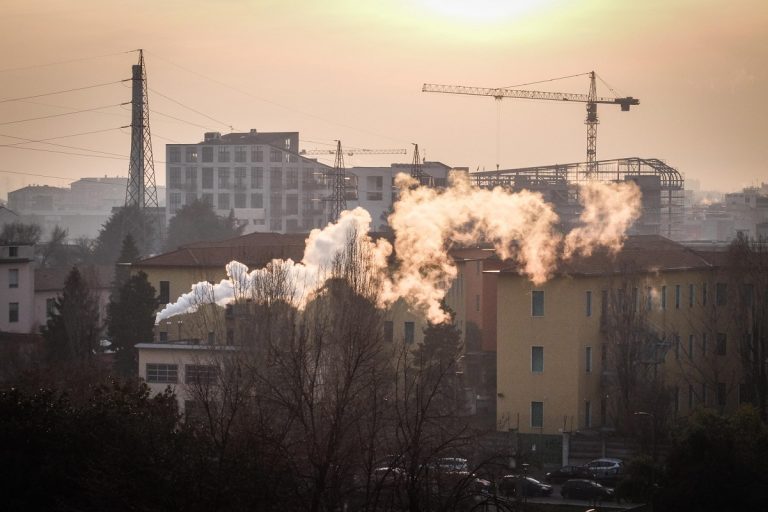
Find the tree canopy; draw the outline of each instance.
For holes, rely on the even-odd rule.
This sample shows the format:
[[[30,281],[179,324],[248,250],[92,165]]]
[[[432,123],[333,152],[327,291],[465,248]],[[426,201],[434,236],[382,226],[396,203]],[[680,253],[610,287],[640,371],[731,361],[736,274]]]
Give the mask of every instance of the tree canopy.
[[[48,355],[52,361],[66,361],[90,359],[98,348],[99,337],[100,333],[98,303],[77,267],[73,267],[66,279],[62,295],[56,299],[54,309],[45,326],[41,330],[46,343]]]
[[[182,245],[194,242],[217,240],[241,235],[244,227],[238,225],[232,211],[227,218],[218,216],[208,202],[196,200],[183,206],[169,222],[166,250],[172,250]]]
[[[155,244],[154,241],[157,234],[151,217],[137,207],[132,206],[119,209],[112,215],[102,227],[97,238],[93,253],[94,261],[101,264],[114,264],[118,259],[123,242],[127,235],[131,234],[140,255],[148,255]]]
[[[158,304],[154,289],[147,279],[147,275],[143,271],[128,278],[111,299],[107,311],[107,326],[112,348],[115,352],[115,365],[119,372],[125,375],[135,375],[137,367],[137,355],[134,347],[136,343],[152,341],[153,335],[153,329],[156,309]]]
[[[11,222],[3,225],[2,231],[0,233],[0,243],[5,244],[13,244],[34,245],[38,243],[41,237],[42,230],[38,224],[17,222]]]

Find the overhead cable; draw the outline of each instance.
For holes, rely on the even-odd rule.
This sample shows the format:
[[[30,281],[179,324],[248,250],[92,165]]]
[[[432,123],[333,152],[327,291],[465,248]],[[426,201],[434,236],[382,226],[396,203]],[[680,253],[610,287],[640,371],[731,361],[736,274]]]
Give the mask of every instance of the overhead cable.
[[[125,79],[116,81],[91,85],[63,90],[44,93],[22,97],[0,99],[0,103],[4,103],[31,99],[77,91],[90,89],[112,85],[132,80],[130,79]]]

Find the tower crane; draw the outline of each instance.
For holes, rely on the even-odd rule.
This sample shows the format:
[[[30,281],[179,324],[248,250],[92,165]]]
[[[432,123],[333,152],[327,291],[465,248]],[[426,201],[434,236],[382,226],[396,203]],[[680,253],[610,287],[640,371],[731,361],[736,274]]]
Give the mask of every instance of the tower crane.
[[[596,164],[596,138],[598,121],[597,110],[597,104],[604,104],[619,105],[622,111],[629,111],[631,106],[639,105],[639,100],[633,97],[598,97],[596,93],[596,76],[595,71],[589,72],[590,80],[590,86],[588,94],[534,91],[509,88],[493,88],[471,87],[452,85],[424,84],[421,92],[445,93],[484,96],[489,96],[499,100],[510,98],[586,103],[587,149],[586,153],[589,175],[594,172]]]

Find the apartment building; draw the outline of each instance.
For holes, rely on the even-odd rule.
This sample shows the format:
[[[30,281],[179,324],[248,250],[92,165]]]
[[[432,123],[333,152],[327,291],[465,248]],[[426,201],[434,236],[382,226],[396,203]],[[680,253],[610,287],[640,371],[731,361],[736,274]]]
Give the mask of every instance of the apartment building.
[[[35,266],[33,245],[0,245],[0,295],[2,299],[0,315],[0,332],[25,333],[32,333],[35,322],[33,313],[34,295],[34,276]]]
[[[324,177],[330,167],[299,155],[299,132],[283,132],[261,133],[251,129],[250,132],[222,134],[215,132],[206,133],[202,142],[191,144],[167,144],[166,149],[166,189],[167,218],[171,219],[182,206],[196,200],[203,200],[212,205],[219,215],[226,216],[232,211],[240,223],[246,225],[245,232],[307,232],[328,223],[327,200],[329,193]]]
[[[616,388],[619,369],[615,354],[640,327],[649,341],[631,363],[647,367],[672,390],[672,415],[685,415],[698,406],[716,407],[722,411],[732,410],[743,400],[737,338],[726,311],[735,293],[723,276],[712,254],[699,253],[657,235],[631,236],[615,257],[603,251],[560,264],[555,276],[543,284],[536,286],[511,265],[498,271],[497,396],[497,418],[499,422],[524,434],[557,435],[563,432],[612,430],[611,412],[619,399]],[[624,335],[620,330],[622,322],[642,322],[628,325]]]

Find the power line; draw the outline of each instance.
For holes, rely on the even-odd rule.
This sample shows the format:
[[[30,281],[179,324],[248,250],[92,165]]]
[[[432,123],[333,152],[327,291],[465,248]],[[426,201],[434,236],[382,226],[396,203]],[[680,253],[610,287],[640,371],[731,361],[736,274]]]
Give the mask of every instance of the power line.
[[[72,179],[66,177],[51,175],[22,171],[13,171],[4,169],[0,169],[0,173],[21,175],[24,176],[36,177],[69,181]],[[103,182],[85,178],[80,178],[80,180],[88,182],[110,185],[109,184]],[[117,178],[125,178],[122,176],[114,176]]]
[[[4,103],[25,100],[42,97],[60,94],[77,91],[90,89],[112,85],[131,80],[129,79],[122,80],[105,83],[97,84],[75,88],[33,95],[22,97],[2,99],[0,103]]]
[[[150,112],[159,115],[170,118],[183,123],[207,130],[212,130],[213,128],[205,126],[186,120],[167,114],[154,110],[150,109]]]
[[[172,98],[159,92],[159,91],[149,88],[149,92],[150,91],[164,98],[185,108],[206,118],[224,126],[229,128],[233,128],[231,124],[220,121],[206,114],[184,104],[179,101]]]
[[[40,148],[32,148],[12,145],[10,146],[1,146],[8,149],[12,149],[30,151],[34,151],[67,155],[109,159],[122,160],[127,160],[129,156],[125,156],[114,154],[108,154],[104,155],[83,153],[78,153],[63,151]],[[93,151],[95,150],[84,149],[87,151]],[[118,155],[116,156],[109,156],[111,155]]]
[[[30,104],[35,105],[50,107],[72,111],[78,110],[77,108],[68,106],[54,104],[41,102],[29,101],[21,101],[22,103],[26,103]],[[123,117],[123,114],[115,112],[105,112],[93,111],[95,112],[107,115]]]
[[[126,103],[119,103],[115,104],[87,109],[78,110],[69,112],[38,117],[12,121],[8,121],[0,123],[0,126],[40,120],[77,114],[94,111],[102,109],[125,105]]]
[[[114,127],[105,129],[82,132],[41,139],[29,139],[22,137],[4,134],[0,134],[0,137],[10,138],[25,141],[12,144],[0,144],[0,147],[18,146],[31,143],[49,143],[46,141],[56,140],[64,138],[68,138],[99,133],[102,133],[110,131],[119,130],[126,127]],[[79,150],[84,148],[75,148]]]
[[[367,130],[330,120],[317,115],[302,111],[293,107],[287,106],[273,101],[258,97],[244,90],[232,85],[213,78],[209,77],[198,72],[187,68],[158,55],[153,52],[147,52],[155,57],[189,73],[210,81],[256,100],[276,106],[283,109],[297,113],[304,116],[309,117],[334,125],[354,130],[363,133],[387,139],[404,144],[408,142],[395,138]]]
[[[94,56],[71,59],[60,61],[22,66],[17,67],[0,69],[0,73],[25,70],[44,67],[83,61],[96,59],[131,53],[135,50],[124,52],[119,52]]]

